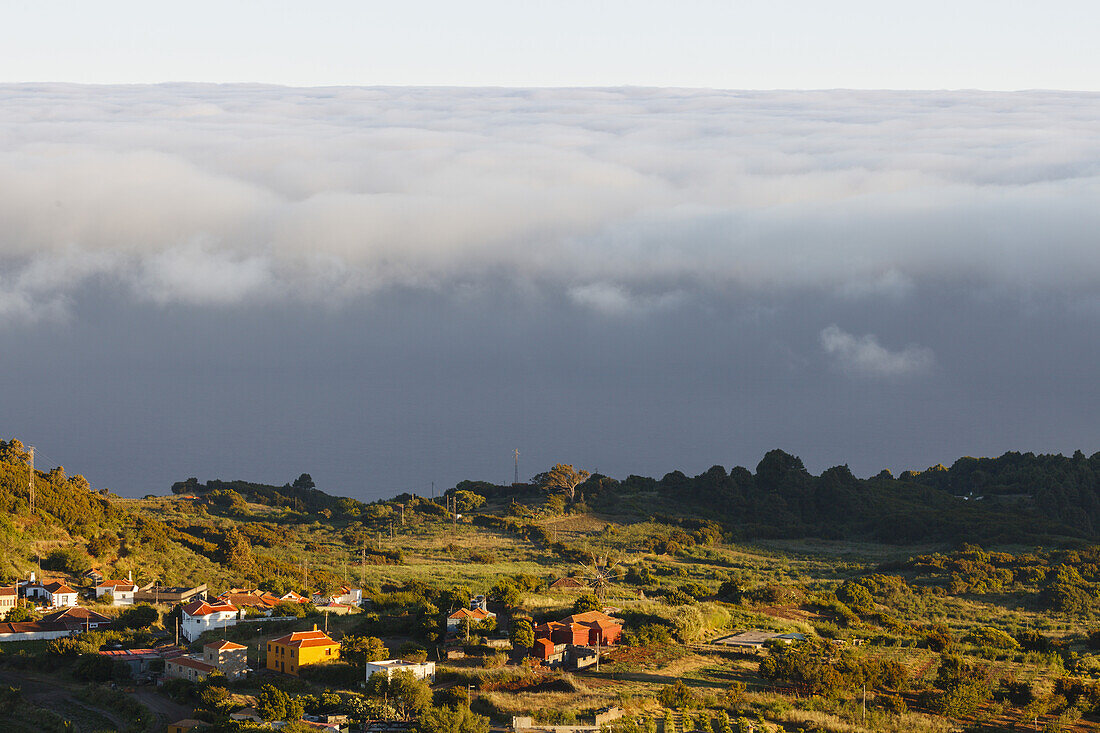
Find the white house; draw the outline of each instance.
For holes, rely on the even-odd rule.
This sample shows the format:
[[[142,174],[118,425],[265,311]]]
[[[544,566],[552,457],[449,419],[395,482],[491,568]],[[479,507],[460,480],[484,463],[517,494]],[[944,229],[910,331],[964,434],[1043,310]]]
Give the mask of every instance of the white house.
[[[48,640],[70,636],[74,632],[63,624],[57,623],[31,622],[16,622],[12,623],[0,623],[0,642],[42,640]]]
[[[95,590],[96,598],[98,599],[110,592],[113,598],[113,605],[132,605],[134,602],[134,597],[138,587],[130,580],[109,580],[101,582],[95,586]]]
[[[182,607],[180,630],[183,636],[189,641],[194,641],[204,632],[236,625],[238,610],[234,605],[217,601],[208,602],[201,600],[196,600]]]
[[[45,584],[34,581],[32,576],[32,582],[24,586],[25,596],[29,599],[43,602],[49,608],[60,608],[77,605],[78,597],[78,592],[62,582],[54,581]]]
[[[434,685],[436,669],[434,661],[416,662],[411,662],[399,659],[370,662],[366,663],[366,676],[368,680],[374,673],[382,673],[390,680],[394,673],[400,671],[407,671],[412,673],[415,678],[426,680]]]

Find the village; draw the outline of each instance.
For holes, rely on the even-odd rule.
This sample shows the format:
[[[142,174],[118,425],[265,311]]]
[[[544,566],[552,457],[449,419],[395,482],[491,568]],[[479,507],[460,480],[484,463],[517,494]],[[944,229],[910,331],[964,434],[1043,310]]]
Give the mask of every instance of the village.
[[[347,622],[369,610],[373,601],[358,588],[344,585],[330,592],[315,591],[306,596],[291,590],[278,595],[259,588],[231,588],[215,595],[205,584],[178,588],[109,577],[92,568],[78,578],[40,578],[36,572],[0,589],[0,612],[8,619],[0,624],[0,653],[9,644],[58,640],[116,628],[125,617],[110,613],[111,609],[131,614],[144,609],[149,623],[164,615],[164,627],[149,646],[129,648],[100,648],[93,653],[109,664],[110,678],[134,686],[163,686],[176,679],[199,684],[211,677],[232,682],[255,680],[258,684],[273,675],[298,677],[314,666],[340,661],[343,632],[329,629],[331,615]],[[614,649],[623,635],[623,621],[614,617],[615,608],[591,609],[529,626],[532,637],[527,645],[520,644],[483,594],[471,596],[467,605],[446,613],[438,620],[444,632],[434,660],[423,651],[363,662],[361,686],[369,685],[374,674],[389,680],[402,674],[435,686],[438,662],[462,663],[472,635],[486,648],[508,653],[508,663],[530,669],[578,671],[599,666],[600,659]],[[315,729],[348,733],[348,715],[305,716],[302,722]],[[231,711],[230,718],[280,729],[292,720],[265,720],[252,705]],[[549,585],[568,595],[590,590],[585,581],[564,576]],[[171,722],[166,729],[174,733],[203,730],[209,723],[188,718]],[[526,730],[534,725],[521,715],[513,727]],[[602,723],[618,716],[603,712]],[[408,720],[387,723],[400,729]]]

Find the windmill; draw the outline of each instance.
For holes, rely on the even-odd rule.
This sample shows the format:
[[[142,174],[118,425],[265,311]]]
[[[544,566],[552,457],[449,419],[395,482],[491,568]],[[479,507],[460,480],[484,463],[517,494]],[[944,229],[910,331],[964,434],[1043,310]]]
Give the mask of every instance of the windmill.
[[[609,587],[622,575],[618,561],[607,555],[602,557],[593,556],[590,563],[584,567],[580,577],[585,580],[597,598],[602,602]]]

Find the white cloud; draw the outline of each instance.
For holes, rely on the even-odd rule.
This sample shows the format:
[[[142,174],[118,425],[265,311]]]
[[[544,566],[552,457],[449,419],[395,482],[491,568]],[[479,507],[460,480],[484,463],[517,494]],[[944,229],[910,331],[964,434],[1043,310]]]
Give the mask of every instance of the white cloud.
[[[0,85],[0,274],[7,314],[59,306],[89,279],[113,278],[142,300],[229,306],[275,292],[328,303],[391,286],[452,290],[517,281],[558,290],[577,303],[613,315],[667,303],[699,292],[808,290],[845,299],[903,300],[928,280],[962,280],[990,288],[1060,292],[1093,300],[1100,290],[1100,256],[1092,233],[1100,229],[1100,95],[1063,93],[737,92],[644,89],[556,90],[377,88],[296,89],[258,86],[161,85],[153,86]],[[43,269],[63,274],[44,286]]]
[[[844,331],[834,324],[823,329],[819,335],[820,343],[825,352],[832,357],[836,364],[845,371],[867,376],[886,378],[912,376],[928,372],[935,364],[934,353],[930,349],[914,345],[910,345],[899,351],[891,351],[880,344],[876,336],[869,334],[859,337]]]

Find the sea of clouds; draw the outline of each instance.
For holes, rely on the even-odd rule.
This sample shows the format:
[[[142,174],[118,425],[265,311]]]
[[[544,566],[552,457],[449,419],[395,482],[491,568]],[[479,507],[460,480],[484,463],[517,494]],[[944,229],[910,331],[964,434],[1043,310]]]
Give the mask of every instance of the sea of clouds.
[[[339,492],[382,495],[409,479],[501,478],[517,446],[536,471],[563,459],[619,475],[755,462],[770,447],[790,448],[818,468],[845,461],[866,474],[1015,449],[1096,450],[1094,333],[1100,310],[1100,94],[1058,92],[755,92],[661,89],[292,88],[248,85],[99,86],[0,84],[0,368],[15,388],[0,393],[0,412],[14,429],[103,483],[137,492],[196,474],[287,481],[306,469]]]
[[[458,299],[502,286],[556,294],[606,317],[635,317],[701,298],[786,293],[868,302],[913,298],[922,282],[952,283],[976,293],[1056,293],[1092,310],[1100,293],[1100,94],[1054,92],[754,92],[628,88],[612,89],[296,88],[244,85],[95,86],[25,83],[0,87],[0,326],[68,317],[88,285],[106,288],[136,302],[219,308],[292,300],[340,308],[391,288],[423,289]],[[820,332],[820,347],[850,371],[897,376],[928,370],[935,357],[920,345],[897,343],[891,352],[867,334],[852,334],[835,324]]]

